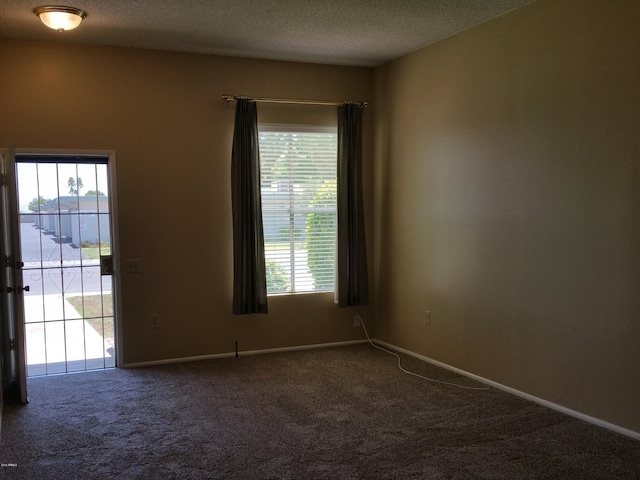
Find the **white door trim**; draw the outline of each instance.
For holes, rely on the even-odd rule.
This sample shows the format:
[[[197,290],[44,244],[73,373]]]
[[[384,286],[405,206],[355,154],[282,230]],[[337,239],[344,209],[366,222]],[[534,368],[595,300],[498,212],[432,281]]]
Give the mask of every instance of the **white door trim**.
[[[112,248],[111,249],[113,261],[112,288],[114,300],[114,316],[116,349],[116,367],[124,364],[122,328],[121,287],[119,267],[120,261],[118,208],[116,154],[115,150],[69,149],[25,148],[15,148],[15,155],[26,154],[58,155],[99,156],[108,157],[108,161],[107,166],[110,195],[111,241]]]

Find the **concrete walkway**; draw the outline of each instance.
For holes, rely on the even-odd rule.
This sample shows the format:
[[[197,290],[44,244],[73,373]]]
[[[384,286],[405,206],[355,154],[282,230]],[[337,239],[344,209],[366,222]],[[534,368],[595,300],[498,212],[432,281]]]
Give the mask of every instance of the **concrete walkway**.
[[[42,295],[24,296],[27,375],[30,376],[54,373],[61,373],[116,366],[111,342],[103,341],[103,337],[89,324],[63,296],[55,295]]]

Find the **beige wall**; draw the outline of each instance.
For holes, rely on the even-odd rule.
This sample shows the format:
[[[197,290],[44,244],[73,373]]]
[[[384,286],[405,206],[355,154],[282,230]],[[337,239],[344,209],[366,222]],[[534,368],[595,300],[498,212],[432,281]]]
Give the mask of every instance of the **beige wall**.
[[[376,279],[379,310],[377,338],[514,388],[635,431],[640,431],[640,61],[640,3],[620,0],[540,0],[528,6],[385,65],[376,71],[378,116],[376,121],[375,204]],[[432,311],[432,326],[423,324],[423,311]]]
[[[271,297],[269,315],[232,316],[232,247],[230,191],[230,155],[234,108],[220,99],[221,94],[337,100],[370,100],[373,93],[373,70],[263,61],[128,49],[0,40],[0,63],[5,66],[0,81],[0,101],[3,122],[0,129],[0,145],[25,149],[108,150],[116,151],[120,259],[141,258],[142,274],[121,274],[124,362],[131,363],[228,352],[233,352],[237,340],[241,351],[363,339],[362,329],[353,328],[353,316],[357,312],[370,319],[369,308],[339,309],[334,306],[332,293]],[[272,107],[259,105],[260,121],[271,122],[335,124],[335,109],[328,107]],[[365,114],[365,170],[371,178],[371,115]],[[160,313],[161,329],[150,330],[150,313]],[[371,189],[367,188],[367,204],[371,213]]]

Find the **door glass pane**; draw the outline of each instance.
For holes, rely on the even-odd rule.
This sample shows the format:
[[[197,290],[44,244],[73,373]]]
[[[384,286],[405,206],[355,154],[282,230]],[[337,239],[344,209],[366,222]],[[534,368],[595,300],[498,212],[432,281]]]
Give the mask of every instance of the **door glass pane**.
[[[115,333],[114,310],[114,302],[112,292],[112,276],[102,276],[101,280],[102,284],[102,308],[104,335],[105,360],[107,368],[115,366]]]
[[[111,242],[110,219],[110,215],[107,213],[102,213],[98,215],[99,219],[99,230],[101,250],[101,255],[111,255],[111,247],[110,249]]]
[[[115,367],[115,338],[114,317],[104,317],[104,333],[105,355],[105,367],[109,368],[111,367]]]
[[[63,269],[59,268],[50,268],[42,271],[43,275],[43,294],[40,300],[43,304],[44,316],[44,321],[52,321],[64,319],[64,312],[62,292],[62,285],[64,276]]]
[[[17,164],[18,180],[18,200],[21,213],[25,214],[29,213],[34,214],[39,214],[41,205],[47,200],[43,197],[39,197],[37,185],[37,164],[33,163],[26,164]]]
[[[58,200],[60,212],[79,211],[78,201],[79,193],[81,194],[84,189],[83,179],[78,174],[78,168],[77,164],[68,164],[62,163],[57,165],[58,169],[58,175],[57,173],[59,195]]]
[[[45,330],[44,323],[39,322],[37,323],[31,323],[27,324],[25,329],[26,339],[26,350],[27,372],[27,376],[42,375],[46,374],[46,353]]]
[[[96,169],[96,180],[98,199],[98,208],[100,212],[104,213],[108,213],[110,208],[108,200],[109,189],[107,165],[102,164],[100,165],[95,165]]]
[[[77,194],[80,199],[89,200],[93,203],[94,207],[88,210],[95,210],[96,186],[96,169],[94,164],[76,164],[77,172],[77,181],[81,187],[77,189]],[[83,206],[80,210],[84,210]]]
[[[22,260],[24,264],[23,270],[38,269],[42,268],[42,250],[41,246],[42,238],[42,231],[40,225],[40,215],[22,214],[20,226],[21,234],[21,244]]]
[[[46,374],[65,373],[66,369],[66,347],[64,327],[64,321],[55,321],[45,323],[45,339],[46,343],[45,348],[47,364]]]
[[[85,353],[86,349],[85,330],[85,322],[81,319],[66,321],[64,322],[65,328],[66,356],[66,370],[69,372],[85,370]]]

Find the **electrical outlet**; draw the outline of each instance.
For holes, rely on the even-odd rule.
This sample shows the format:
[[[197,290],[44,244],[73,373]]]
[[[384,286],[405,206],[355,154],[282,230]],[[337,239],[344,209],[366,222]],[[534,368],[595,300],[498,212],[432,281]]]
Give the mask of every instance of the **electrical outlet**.
[[[141,262],[139,258],[132,258],[130,259],[126,259],[125,262],[125,271],[128,273],[140,273],[141,271]]]
[[[158,314],[151,314],[150,317],[150,328],[152,329],[156,329],[160,328],[160,323],[159,319],[160,315]]]
[[[425,313],[424,319],[424,323],[426,326],[430,326],[431,324],[431,312],[426,310],[424,313]]]
[[[353,327],[361,327],[361,318],[359,314],[357,314],[354,316],[353,323]]]

